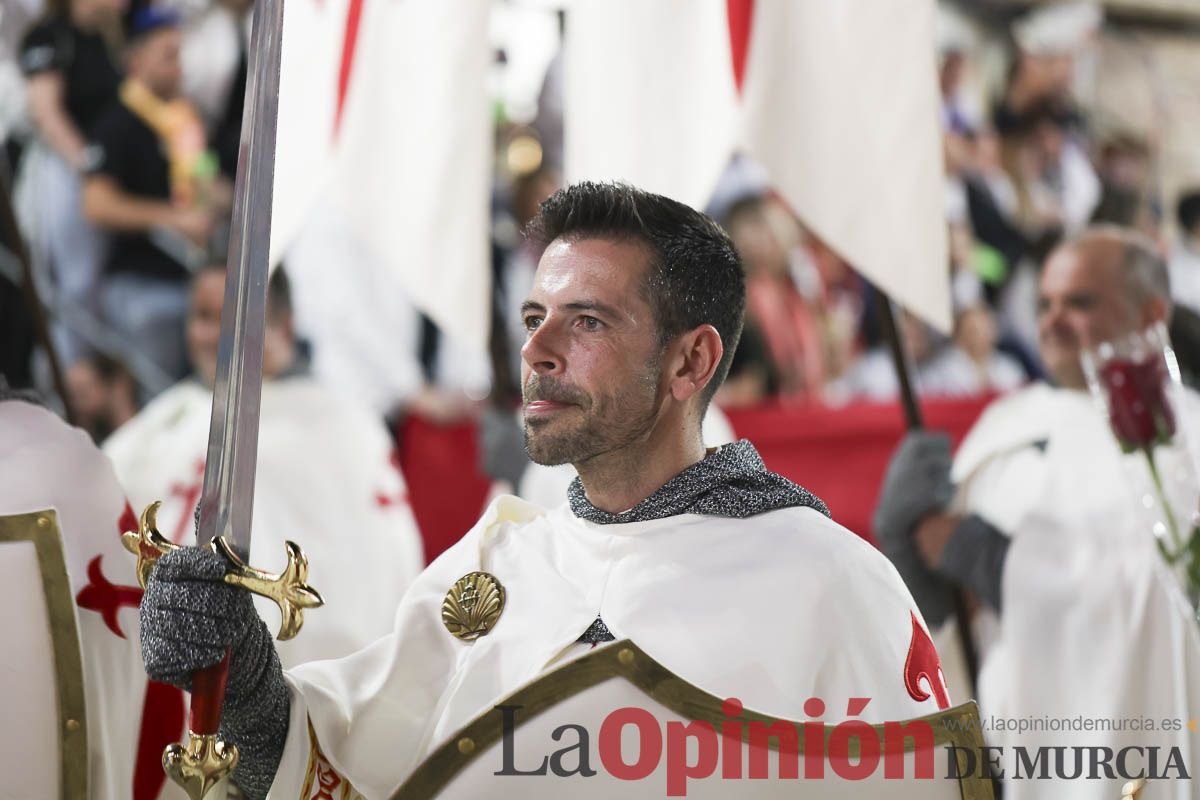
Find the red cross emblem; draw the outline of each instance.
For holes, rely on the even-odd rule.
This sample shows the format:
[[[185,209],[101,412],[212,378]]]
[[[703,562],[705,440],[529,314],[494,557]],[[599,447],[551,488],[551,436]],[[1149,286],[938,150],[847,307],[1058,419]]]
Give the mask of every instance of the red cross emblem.
[[[193,480],[189,483],[173,482],[169,489],[170,495],[181,499],[183,508],[171,538],[176,543],[181,543],[188,530],[187,524],[193,519],[193,513],[202,491],[205,462],[205,458],[198,458],[195,463]],[[127,530],[136,530],[136,526]]]
[[[407,492],[402,489],[390,495],[381,491],[376,492],[375,499],[376,505],[381,508],[406,505],[408,501]],[[402,474],[400,454],[397,449],[393,449],[389,458],[389,464],[396,470],[398,474]]]
[[[929,635],[921,625],[914,614],[910,611],[912,626],[912,637],[904,671],[904,682],[909,695],[920,703],[930,698],[931,694],[921,684],[922,679],[932,692],[939,709],[950,708],[950,701],[938,653]]]

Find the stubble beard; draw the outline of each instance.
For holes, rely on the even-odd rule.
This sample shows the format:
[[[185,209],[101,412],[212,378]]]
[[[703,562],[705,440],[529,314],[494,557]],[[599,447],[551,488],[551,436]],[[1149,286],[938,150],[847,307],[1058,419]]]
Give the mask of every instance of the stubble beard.
[[[570,414],[583,419],[559,419],[535,420],[532,424],[527,417],[524,423],[524,439],[526,452],[534,463],[545,466],[556,466],[569,463],[576,465],[625,447],[642,438],[653,428],[656,419],[658,369],[645,372],[618,393],[603,397],[591,397],[587,406],[577,406],[559,414]]]

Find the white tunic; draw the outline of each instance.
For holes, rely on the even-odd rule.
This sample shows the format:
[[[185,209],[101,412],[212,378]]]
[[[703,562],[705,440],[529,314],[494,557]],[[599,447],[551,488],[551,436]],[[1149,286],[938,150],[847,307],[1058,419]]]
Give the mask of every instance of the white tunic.
[[[296,541],[310,558],[309,581],[327,601],[325,607],[306,614],[303,632],[292,641],[277,643],[284,666],[349,654],[390,630],[394,611],[405,590],[424,565],[420,540],[390,439],[379,421],[303,376],[264,382],[262,394],[251,560],[252,565],[269,570],[283,569],[285,539]],[[160,499],[159,531],[178,542],[192,543],[194,534],[193,515],[201,486],[213,395],[198,383],[188,379],[162,394],[103,444],[136,509]],[[279,612],[268,600],[255,600],[270,628],[277,629]]]
[[[979,694],[987,744],[1005,746],[1010,777],[1014,763],[1013,747],[1093,747],[1160,746],[1159,767],[1166,763],[1168,747],[1179,745],[1189,772],[1200,767],[1200,747],[1186,727],[1200,697],[1200,636],[1161,561],[1134,488],[1140,454],[1123,457],[1089,394],[1036,384],[992,404],[968,436],[956,456],[952,478],[959,487],[956,510],[979,513],[1012,538],[1002,578],[1002,614],[992,618],[981,670]],[[1009,780],[1005,798],[1091,799],[1098,796],[1097,781]],[[1142,796],[1146,800],[1195,797],[1192,781],[1153,781]],[[1125,730],[1049,730],[1052,720],[1112,720],[1111,728],[1124,721]],[[1037,731],[1011,732],[989,722],[1044,719]],[[1146,731],[1140,720],[1181,720],[1182,731]],[[1200,422],[1200,402],[1189,394],[1183,421]],[[1130,756],[1129,765],[1134,770],[1146,764],[1146,758]]]
[[[109,463],[82,430],[71,428],[46,409],[21,401],[3,401],[0,410],[0,516],[55,509],[62,533],[65,559],[73,596],[82,653],[88,745],[88,796],[94,800],[130,800],[145,681],[141,664],[134,559],[121,547],[119,533],[128,522],[125,499]],[[0,763],[6,776],[0,797],[40,797],[47,778],[57,770],[57,751],[28,752],[28,744],[43,741],[30,727],[57,721],[53,697],[43,708],[29,708],[30,692],[12,684],[0,688],[6,723],[0,726]],[[0,602],[10,615],[28,606],[29,598],[7,596],[0,585]],[[10,675],[12,653],[5,653],[5,674]]]
[[[719,697],[738,697],[750,710],[804,720],[803,702],[810,697],[822,697],[828,709],[826,721],[841,719],[848,697],[872,697],[863,719],[905,719],[937,711],[937,698],[905,689],[906,658],[914,642],[914,603],[891,564],[870,545],[811,508],[787,508],[742,520],[688,514],[643,522],[601,525],[578,519],[563,505],[548,512],[506,495],[493,502],[479,523],[417,579],[401,604],[393,633],[345,660],[303,666],[288,673],[294,696],[287,747],[270,796],[292,800],[300,796],[311,756],[309,721],[328,765],[370,800],[388,797],[430,751],[495,702],[582,649],[575,641],[600,615],[617,638],[630,638],[664,666]],[[443,627],[440,611],[446,592],[459,577],[476,570],[488,571],[506,588],[507,604],[493,630],[473,643],[459,641]]]

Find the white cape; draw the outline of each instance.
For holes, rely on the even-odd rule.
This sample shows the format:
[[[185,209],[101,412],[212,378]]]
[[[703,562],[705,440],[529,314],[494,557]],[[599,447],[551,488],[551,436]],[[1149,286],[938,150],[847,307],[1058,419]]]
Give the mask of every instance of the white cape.
[[[82,654],[88,745],[88,797],[92,800],[130,800],[145,678],[141,662],[137,602],[116,602],[130,593],[104,592],[103,581],[124,589],[137,589],[133,558],[120,545],[120,529],[129,522],[123,494],[109,463],[82,430],[71,428],[46,409],[21,401],[3,401],[0,410],[0,516],[55,509],[62,533],[66,565],[73,595]],[[7,777],[0,795],[16,798],[40,796],[29,780],[44,788],[44,778],[57,771],[58,752],[27,752],[29,742],[43,741],[30,726],[57,721],[56,707],[30,708],[31,699],[21,687],[6,683],[0,691],[7,723],[0,727],[0,762]],[[18,612],[29,601],[25,597],[6,597],[0,588],[0,597],[9,614]],[[91,585],[93,594],[80,594]]]
[[[1200,702],[1200,635],[1158,554],[1124,460],[1141,456],[1122,456],[1104,420],[1088,394],[1035,385],[1002,399],[987,410],[960,448],[954,467],[960,510],[980,513],[1012,538],[1003,573],[1001,611],[981,666],[979,694],[987,744],[1005,746],[1010,775],[1014,764],[1012,747],[1093,747],[1160,746],[1159,767],[1165,766],[1168,748],[1179,745],[1189,773],[1200,768],[1200,747],[1186,726]],[[1119,779],[1106,791],[1095,780],[1057,781],[1009,780],[1006,799],[1090,800],[1121,785]],[[1150,800],[1193,798],[1192,781],[1153,781],[1141,797]],[[1107,721],[1108,728],[1124,724],[1124,730],[1049,730],[1075,718]],[[996,729],[1013,718],[1047,729],[1022,733]],[[1200,403],[1190,394],[1185,405],[1184,421],[1200,421]],[[1129,765],[1135,770],[1147,762],[1144,756],[1130,756]],[[1164,720],[1179,720],[1181,730],[1161,730]],[[1160,730],[1145,730],[1145,719],[1151,719]]]
[[[630,638],[666,667],[717,696],[738,698],[751,710],[803,720],[803,701],[818,696],[827,704],[826,722],[843,719],[848,697],[871,697],[863,719],[908,719],[938,710],[932,686],[913,693],[905,686],[906,660],[917,639],[915,605],[891,564],[867,543],[814,510],[794,507],[741,520],[689,515],[636,523],[601,525],[579,520],[563,505],[548,512],[510,496],[495,499],[479,523],[419,577],[401,603],[393,634],[345,660],[306,665],[289,673],[294,698],[287,747],[270,796],[278,798],[310,797],[314,773],[324,789],[348,781],[368,799],[387,798],[431,750],[498,700],[586,647],[576,641],[599,614],[617,638]],[[441,624],[441,604],[455,580],[477,569],[489,572],[506,588],[507,603],[492,632],[472,643],[457,640]],[[310,724],[320,748],[310,747]]]

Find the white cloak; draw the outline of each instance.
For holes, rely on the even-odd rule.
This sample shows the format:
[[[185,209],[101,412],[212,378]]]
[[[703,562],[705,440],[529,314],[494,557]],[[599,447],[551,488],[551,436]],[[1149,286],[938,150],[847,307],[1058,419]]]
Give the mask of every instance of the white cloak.
[[[304,376],[263,383],[250,563],[273,572],[284,567],[284,540],[295,540],[310,558],[309,582],[325,597],[326,605],[305,615],[304,629],[294,640],[277,643],[284,666],[347,655],[391,630],[392,617],[402,595],[423,565],[422,547],[390,438],[379,421]],[[158,517],[160,532],[178,542],[193,543],[193,517],[205,461],[212,400],[211,391],[188,379],[160,395],[104,444],[135,509],[157,500],[164,501]],[[271,602],[256,597],[256,605],[272,630],[278,629],[278,611]]]
[[[421,574],[401,603],[393,633],[345,660],[305,665],[288,673],[293,693],[290,735],[270,797],[289,800],[301,797],[311,758],[324,783],[347,779],[366,799],[387,798],[431,751],[479,713],[561,661],[587,649],[576,641],[599,614],[617,638],[630,638],[669,669],[719,697],[736,697],[752,710],[802,720],[804,700],[819,696],[827,704],[826,722],[842,720],[848,697],[872,698],[862,717],[871,721],[912,718],[938,710],[932,687],[911,695],[905,682],[906,659],[916,639],[914,602],[891,564],[867,543],[811,508],[788,508],[741,520],[688,514],[638,523],[602,525],[576,519],[564,504],[549,512],[505,495],[494,501],[476,526]],[[477,569],[492,573],[506,589],[507,604],[491,633],[469,644],[454,637],[441,624],[441,604],[455,580]],[[320,749],[310,746],[310,722]]]
[[[1002,578],[1001,615],[990,616],[990,635],[982,659],[979,694],[987,744],[1005,746],[1010,777],[1014,766],[1013,747],[1096,747],[1160,746],[1160,769],[1171,746],[1180,746],[1189,774],[1200,768],[1200,747],[1186,726],[1200,698],[1200,636],[1157,551],[1131,477],[1129,460],[1141,455],[1122,456],[1104,418],[1088,394],[1035,384],[994,403],[983,415],[957,452],[952,476],[959,489],[956,511],[979,513],[1012,539]],[[1091,800],[1106,791],[1115,797],[1122,780],[1114,781],[1008,780],[1005,797],[1013,799]],[[1145,800],[1194,798],[1192,781],[1152,781],[1141,797]],[[1075,719],[1126,720],[1126,730],[1051,730],[1054,721]],[[1015,719],[1039,720],[1043,730],[1024,733],[998,729],[997,721]],[[1182,731],[1134,729],[1132,720],[1180,720]],[[1182,422],[1200,422],[1200,400],[1188,394]],[[1134,770],[1146,759],[1131,756]]]
[[[76,599],[76,617],[82,653],[88,747],[88,795],[91,800],[129,800],[145,682],[140,653],[137,602],[118,602],[139,597],[133,559],[120,544],[120,529],[129,522],[124,497],[111,466],[83,431],[70,427],[46,409],[21,401],[2,401],[0,411],[0,516],[52,509],[57,511],[72,594]],[[58,717],[52,697],[47,707],[29,707],[37,701],[17,686],[4,682],[0,692],[6,722],[0,728],[0,764],[6,777],[0,795],[12,798],[40,796],[50,775],[57,785],[57,752],[28,752],[30,743],[45,741],[33,728],[47,724],[53,728]],[[6,597],[0,587],[0,599],[8,613],[17,613],[28,604],[28,597]],[[120,589],[138,591],[105,591],[104,581]]]

